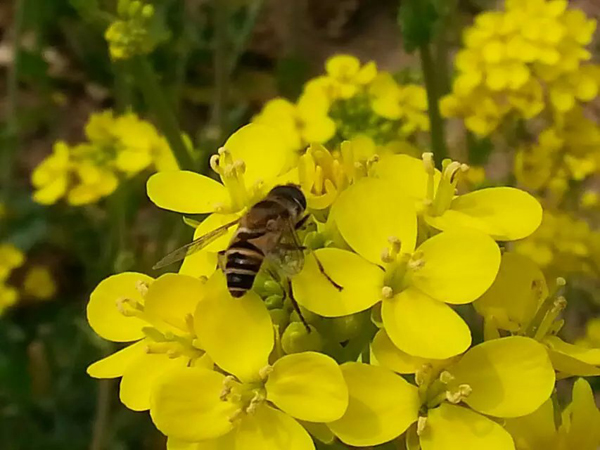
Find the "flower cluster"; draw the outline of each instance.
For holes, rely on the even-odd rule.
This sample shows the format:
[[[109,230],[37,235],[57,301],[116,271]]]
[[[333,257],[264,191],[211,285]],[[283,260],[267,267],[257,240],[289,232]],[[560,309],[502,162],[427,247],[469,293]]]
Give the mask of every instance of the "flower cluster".
[[[42,161],[32,173],[32,183],[35,189],[33,197],[36,202],[43,204],[53,204],[65,197],[70,205],[80,205],[93,203],[113,193],[117,188],[120,181],[130,178],[147,169],[162,170],[177,169],[177,164],[171,153],[166,141],[151,124],[138,118],[135,114],[131,113],[115,116],[111,110],[92,114],[85,128],[87,141],[73,146],[61,141],[55,143],[52,154]]]
[[[134,56],[148,54],[154,49],[155,45],[149,30],[151,22],[154,16],[154,7],[150,4],[145,4],[141,1],[135,0],[118,0],[118,17],[110,25],[105,33],[105,38],[109,45],[110,56],[114,60],[119,60],[128,59]]]
[[[378,71],[374,61],[362,65],[356,57],[348,55],[336,55],[327,60],[325,67],[326,73],[307,82],[299,99],[295,104],[283,98],[277,98],[268,102],[260,113],[254,117],[253,122],[271,126],[279,129],[291,147],[297,151],[304,150],[307,145],[316,143],[320,144],[337,145],[343,141],[361,136],[378,145],[394,142],[406,145],[406,140],[417,132],[429,130],[429,120],[427,114],[427,99],[425,89],[417,84],[399,84],[389,72]]]
[[[32,266],[27,269],[21,282],[16,282],[14,275],[14,271],[24,266],[26,261],[25,254],[19,249],[12,244],[4,243],[0,243],[0,317],[6,309],[15,305],[23,297],[28,297],[37,300],[47,300],[51,298],[55,295],[57,289],[53,276],[47,267],[39,265]]]
[[[361,153],[353,142],[343,142],[338,155],[315,143],[299,160],[280,130],[254,123],[235,132],[210,162],[221,181],[187,171],[161,172],[150,177],[147,194],[159,207],[187,214],[213,213],[197,226],[195,236],[203,235],[243,215],[275,185],[293,183],[304,189],[311,221],[297,235],[307,249],[300,271],[284,278],[275,266],[258,274],[252,289],[238,299],[229,293],[223,271],[219,269],[218,253],[228,247],[231,231],[185,259],[178,273],[167,273],[155,279],[141,273],[122,273],[103,280],[93,292],[87,310],[89,323],[102,338],[132,344],[89,367],[89,374],[98,378],[121,378],[121,401],[133,410],[149,410],[156,427],[169,437],[168,449],[199,450],[209,448],[315,449],[314,440],[329,444],[337,440],[351,447],[371,447],[403,437],[411,448],[430,450],[453,449],[458,441],[464,450],[528,448],[522,425],[546,416],[557,377],[600,375],[598,350],[575,346],[557,337],[562,323],[558,318],[566,302],[561,293],[562,279],[549,288],[534,262],[516,253],[502,252],[496,241],[516,241],[531,235],[542,221],[542,208],[530,194],[508,187],[487,188],[456,196],[456,185],[469,167],[447,159],[439,172],[427,152],[422,159],[397,154]],[[570,425],[550,428],[545,438],[571,444],[581,438],[582,413],[598,416],[585,381],[576,382],[572,404],[563,413]],[[470,305],[484,318],[484,342],[473,345],[472,332],[455,307]],[[337,86],[352,92],[352,82]],[[600,445],[600,436],[589,442]]]
[[[456,55],[456,67],[458,74],[454,84],[452,93],[443,100],[442,108],[444,116],[463,118],[468,129],[481,136],[488,136],[508,117],[531,119],[545,111],[558,115],[564,114],[597,97],[600,84],[600,67],[590,62],[592,55],[586,48],[591,42],[597,24],[594,20],[587,18],[582,11],[568,7],[568,0],[506,0],[504,10],[483,13],[477,16],[474,25],[464,32],[464,48]]]
[[[515,244],[514,249],[515,251],[528,257],[537,263],[550,276],[566,275],[576,273],[596,276],[600,269],[600,261],[598,257],[600,248],[600,233],[592,229],[587,221],[576,218],[565,212],[554,212],[545,210],[542,223],[538,230],[528,238]]]

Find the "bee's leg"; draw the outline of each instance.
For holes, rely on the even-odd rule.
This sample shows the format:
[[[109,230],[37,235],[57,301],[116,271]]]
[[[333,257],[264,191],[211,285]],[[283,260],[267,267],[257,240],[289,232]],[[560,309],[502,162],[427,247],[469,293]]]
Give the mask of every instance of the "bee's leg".
[[[323,275],[338,291],[342,291],[344,287],[340,285],[333,280],[327,273],[321,262],[314,251],[313,251],[311,252],[314,257],[318,267],[320,271]]]
[[[309,334],[311,330],[306,320],[303,315],[297,302],[294,297],[292,285],[291,281],[288,277],[287,280],[287,284],[289,296],[294,309],[298,315],[300,319]]]
[[[226,267],[226,258],[225,254],[226,252],[224,249],[223,251],[219,251],[217,255],[218,259],[217,260],[217,266],[220,270],[224,272]]]
[[[310,216],[311,215],[307,214],[296,223],[294,227],[297,230],[302,228],[306,223],[310,217]]]

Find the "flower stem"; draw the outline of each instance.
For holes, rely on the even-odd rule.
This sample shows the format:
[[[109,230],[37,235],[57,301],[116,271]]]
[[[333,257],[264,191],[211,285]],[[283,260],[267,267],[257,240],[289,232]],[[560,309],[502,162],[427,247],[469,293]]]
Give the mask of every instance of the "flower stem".
[[[16,0],[14,8],[15,13],[12,43],[13,59],[8,71],[7,78],[6,115],[5,136],[1,161],[2,165],[2,195],[4,201],[10,199],[10,191],[12,184],[14,157],[19,141],[19,124],[18,119],[19,69],[21,65],[21,53],[20,48],[21,36],[24,28],[25,8],[26,0]]]
[[[441,91],[431,48],[430,44],[425,43],[419,46],[419,51],[424,78],[428,101],[428,111],[431,129],[430,133],[431,139],[431,145],[437,167],[441,167],[441,162],[448,156],[445,138],[445,125],[440,112],[439,103],[441,96]]]
[[[154,115],[162,132],[165,136],[174,155],[181,169],[188,170],[192,170],[195,164],[182,138],[182,134],[171,105],[169,103],[158,81],[154,70],[147,59],[142,56],[137,56],[131,60],[131,68],[146,102],[148,106]]]
[[[98,391],[95,418],[94,419],[92,431],[92,438],[89,450],[103,450],[106,446],[106,438],[109,425],[110,409],[111,399],[113,391],[114,380],[110,379],[99,380],[98,387]]]

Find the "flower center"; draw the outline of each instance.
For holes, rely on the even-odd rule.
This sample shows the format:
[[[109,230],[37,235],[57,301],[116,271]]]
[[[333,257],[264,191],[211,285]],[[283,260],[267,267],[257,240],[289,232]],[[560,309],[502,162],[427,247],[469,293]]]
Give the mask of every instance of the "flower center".
[[[448,210],[455,195],[460,175],[468,170],[470,166],[446,159],[442,163],[442,175],[438,184],[437,190],[434,195],[434,184],[435,168],[433,162],[433,153],[423,153],[423,160],[428,177],[427,188],[427,193],[425,201],[425,205],[428,209],[428,213],[432,216],[439,216]]]
[[[236,406],[236,410],[229,419],[231,423],[236,423],[246,415],[254,414],[258,407],[266,401],[267,394],[264,384],[268,375],[265,371],[265,374],[261,373],[262,381],[254,383],[240,383],[235,377],[228,375],[223,382],[223,388],[220,395],[221,401],[229,402]]]
[[[218,151],[218,155],[213,155],[210,160],[210,167],[219,175],[224,186],[228,189],[231,202],[230,210],[224,205],[217,205],[216,212],[223,213],[231,213],[240,211],[246,207],[250,207],[263,185],[262,181],[258,181],[248,189],[245,178],[246,166],[244,161],[240,159],[234,160],[233,155],[225,147],[221,147]]]
[[[381,253],[381,259],[384,264],[385,275],[384,278],[384,287],[382,291],[383,297],[387,299],[391,298],[396,294],[406,289],[410,283],[410,277],[413,272],[418,270],[425,265],[422,252],[418,251],[413,253],[402,252],[402,245],[400,239],[395,236],[390,236],[388,239],[390,246],[383,249]]]

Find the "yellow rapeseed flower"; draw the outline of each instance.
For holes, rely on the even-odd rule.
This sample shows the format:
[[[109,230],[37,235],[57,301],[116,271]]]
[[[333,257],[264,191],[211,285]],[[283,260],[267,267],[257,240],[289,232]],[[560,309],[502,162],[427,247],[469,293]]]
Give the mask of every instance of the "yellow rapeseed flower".
[[[100,337],[115,342],[135,342],[121,350],[89,366],[88,373],[95,378],[121,378],[120,399],[130,409],[140,411],[149,409],[151,392],[158,377],[173,367],[199,366],[212,368],[212,362],[199,344],[194,330],[193,315],[197,304],[203,297],[205,290],[203,281],[183,275],[166,274],[155,280],[141,273],[125,272],[108,278],[101,282],[92,293],[87,308],[87,317],[91,327]]]
[[[25,257],[24,253],[12,244],[2,243],[0,246],[0,315],[9,307],[15,305],[19,299],[19,292],[17,288],[9,284],[8,280],[13,270],[23,265],[25,261]]]
[[[232,298],[227,291],[224,275],[217,273],[207,283],[205,297],[198,303],[195,318],[195,326],[200,340],[221,371],[214,371],[198,368],[181,368],[171,370],[159,379],[152,397],[151,416],[158,428],[172,440],[195,443],[191,448],[226,448],[278,450],[283,448],[298,450],[313,450],[314,445],[309,434],[299,422],[325,423],[340,419],[348,406],[348,393],[341,370],[335,361],[326,355],[313,352],[305,352],[284,356],[268,365],[269,356],[274,346],[273,326],[268,311],[259,297],[253,291],[238,299]]]
[[[364,447],[382,444],[391,440],[408,430],[407,440],[415,439],[423,450],[478,450],[483,449],[514,450],[512,437],[492,418],[507,418],[524,416],[533,412],[549,398],[553,390],[555,378],[548,356],[543,347],[532,339],[521,337],[508,337],[477,345],[455,360],[440,362],[418,361],[421,365],[415,375],[416,387],[384,368],[351,362],[341,366],[348,386],[350,399],[346,414],[339,420],[329,424],[330,429],[347,445]],[[400,351],[388,339],[388,344],[379,346],[375,355],[379,361],[409,361],[411,357]],[[393,364],[390,370],[396,370],[397,365]]]
[[[53,297],[57,290],[56,283],[52,274],[48,267],[39,265],[37,265],[29,268],[25,276],[23,283],[23,293],[39,300],[47,300]]]
[[[366,177],[344,191],[334,205],[332,214],[341,236],[358,255],[349,251],[333,248],[320,249],[315,252],[330,277],[344,289],[339,290],[322,275],[314,259],[308,257],[303,271],[292,280],[298,302],[307,309],[325,317],[337,317],[365,310],[382,301],[382,324],[396,345],[411,355],[433,358],[445,358],[464,352],[472,342],[469,328],[448,304],[465,304],[474,301],[492,284],[500,263],[500,252],[497,245],[490,237],[477,231],[453,231],[443,232],[426,240],[415,249],[417,234],[416,214],[411,200],[402,196],[391,183]]]

